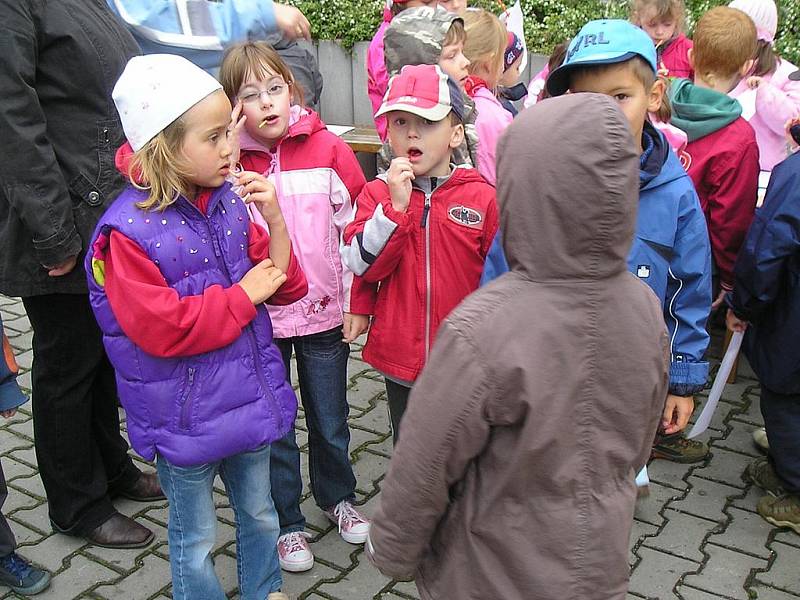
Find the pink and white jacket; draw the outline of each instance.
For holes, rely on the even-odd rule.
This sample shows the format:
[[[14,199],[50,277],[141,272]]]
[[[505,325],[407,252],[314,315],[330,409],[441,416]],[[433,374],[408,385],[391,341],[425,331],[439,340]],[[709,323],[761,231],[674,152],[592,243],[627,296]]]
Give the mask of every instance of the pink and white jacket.
[[[523,104],[526,109],[538,102],[541,94],[544,89],[546,82],[550,72],[548,64],[546,64],[531,80],[528,85],[528,95]]]
[[[368,47],[366,63],[368,78],[367,82],[369,98],[372,106],[372,115],[377,112],[381,105],[388,86],[389,79],[384,56],[384,35],[391,21],[391,14],[388,10],[384,10],[383,21],[376,32]],[[374,119],[376,128],[381,140],[385,141],[387,136],[387,121],[385,115]]]
[[[788,79],[788,75],[797,70],[796,66],[786,60],[781,59],[775,72],[771,75],[765,75],[755,93],[755,113],[748,119],[755,132],[760,154],[760,170],[771,171],[775,165],[787,158],[789,152],[785,129],[785,124],[794,117],[800,116],[800,82]],[[750,91],[744,78],[729,94],[732,98],[737,98]],[[746,110],[743,116],[747,118]]]
[[[480,142],[478,146],[477,167],[479,172],[490,185],[496,186],[496,149],[498,140],[507,127],[513,122],[513,116],[502,105],[493,93],[486,86],[485,82],[479,78],[472,76],[466,80],[465,89],[468,95],[474,101],[477,115],[475,125],[478,139]]]
[[[344,312],[351,312],[353,273],[341,264],[339,249],[341,233],[355,215],[354,202],[366,182],[359,164],[352,150],[337,136],[328,131],[316,112],[293,105],[290,110],[290,125],[286,135],[272,151],[243,132],[240,137],[240,163],[244,169],[262,173],[274,184],[295,255],[308,281],[308,294],[300,300],[285,306],[267,306],[276,339],[303,336],[329,330],[342,325]],[[257,210],[250,210],[251,219],[269,229]]]

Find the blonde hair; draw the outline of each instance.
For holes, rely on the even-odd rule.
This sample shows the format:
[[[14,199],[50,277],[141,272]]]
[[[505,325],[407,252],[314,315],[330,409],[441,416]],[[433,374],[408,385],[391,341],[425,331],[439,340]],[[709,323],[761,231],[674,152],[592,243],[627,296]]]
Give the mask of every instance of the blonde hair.
[[[496,16],[486,10],[478,9],[472,9],[467,11],[464,18],[466,35],[466,40],[464,44],[464,55],[470,61],[469,72],[473,73],[479,66],[483,66],[491,72],[500,72],[502,68],[505,50],[508,44],[508,34],[506,28]]]
[[[705,13],[700,19],[695,27],[693,39],[693,52],[695,72],[707,81],[716,77],[729,78],[735,76],[746,63],[755,56],[757,45],[757,32],[752,19],[742,11],[725,6],[718,6]]]
[[[676,31],[680,32],[684,31],[686,16],[686,8],[683,0],[632,0],[630,7],[630,18],[631,22],[638,26],[642,26],[641,14],[648,8],[653,7],[655,10],[655,16],[657,19],[672,18],[676,21]]]
[[[219,75],[219,79],[227,96],[234,101],[242,85],[251,74],[260,78],[268,69],[282,77],[285,82],[289,85],[292,92],[292,99],[295,104],[304,105],[304,98],[301,86],[297,85],[290,69],[273,48],[265,42],[244,42],[230,47],[224,55]]]
[[[179,196],[189,196],[190,186],[188,182],[191,172],[182,157],[182,146],[186,130],[183,116],[181,116],[156,135],[134,154],[128,169],[128,178],[137,189],[149,191],[148,199],[136,204],[141,210],[154,210],[163,211],[177,200]]]

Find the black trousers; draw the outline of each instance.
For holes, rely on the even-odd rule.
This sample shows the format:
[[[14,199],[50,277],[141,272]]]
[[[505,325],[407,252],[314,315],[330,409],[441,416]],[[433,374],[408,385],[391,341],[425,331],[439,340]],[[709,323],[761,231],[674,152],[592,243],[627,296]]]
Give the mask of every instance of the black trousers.
[[[0,512],[0,557],[6,556],[15,550],[16,546],[15,537],[6,519]],[[0,510],[1,510],[7,496],[8,492],[4,475],[2,468],[2,464],[0,461]]]
[[[787,491],[793,494],[800,494],[800,394],[780,394],[768,389],[762,383],[760,405],[769,443],[769,455],[772,462]]]
[[[52,294],[22,299],[33,329],[32,401],[35,448],[40,473],[47,496],[51,522],[57,530],[73,535],[85,535],[116,513],[108,494],[120,488],[133,485],[141,474],[127,454],[128,445],[119,432],[118,403],[114,372],[103,347],[101,333],[91,310],[88,294]]]
[[[385,378],[388,406],[393,439],[393,445],[396,444],[399,436],[399,430],[401,421],[406,409],[411,388]]]

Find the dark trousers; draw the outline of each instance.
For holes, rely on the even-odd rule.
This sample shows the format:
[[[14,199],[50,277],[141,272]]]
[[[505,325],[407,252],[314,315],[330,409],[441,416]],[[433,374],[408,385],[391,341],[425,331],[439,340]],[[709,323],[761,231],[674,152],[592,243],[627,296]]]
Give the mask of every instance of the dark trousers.
[[[393,444],[396,444],[399,438],[399,430],[401,421],[406,409],[411,388],[385,378],[385,382],[387,393],[387,398],[391,428],[392,428]]]
[[[0,512],[0,557],[6,556],[15,550],[16,546],[15,537],[6,519]],[[2,467],[2,463],[0,461],[0,510],[1,510],[7,496],[8,492]]]
[[[761,385],[761,400],[760,404],[769,443],[769,454],[777,474],[781,479],[787,492],[800,495],[800,394],[787,395],[774,392]]]
[[[331,508],[343,500],[354,501],[356,481],[349,455],[350,432],[348,423],[349,407],[347,400],[347,366],[350,346],[342,341],[342,329],[338,327],[331,330],[303,336],[273,340],[281,352],[290,381],[290,359],[294,348],[297,365],[301,401],[304,408],[308,437],[309,471],[312,494],[318,506],[323,509]],[[294,427],[284,437],[271,444],[270,460],[271,493],[279,518],[281,535],[305,529],[305,519],[300,509],[302,486],[299,452]]]
[[[33,329],[32,405],[34,417],[34,434],[37,462],[48,500],[50,519],[57,530],[73,535],[85,535],[116,513],[108,494],[135,483],[140,475],[127,453],[128,445],[119,433],[118,404],[114,371],[105,353],[99,328],[90,307],[88,295],[74,294],[53,294],[22,299]]]

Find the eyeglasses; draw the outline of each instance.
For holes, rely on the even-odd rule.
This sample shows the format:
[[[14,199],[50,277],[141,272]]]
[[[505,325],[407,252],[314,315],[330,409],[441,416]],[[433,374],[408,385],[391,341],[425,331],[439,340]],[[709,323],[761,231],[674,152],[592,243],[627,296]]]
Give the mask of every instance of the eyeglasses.
[[[270,98],[275,98],[281,96],[285,90],[291,86],[291,82],[284,82],[280,83],[271,84],[267,90],[249,91],[238,96],[238,99],[242,102],[248,104],[254,103],[264,99],[262,95],[266,94]]]

